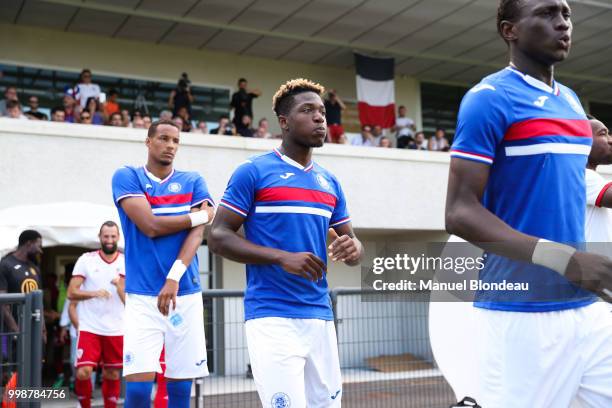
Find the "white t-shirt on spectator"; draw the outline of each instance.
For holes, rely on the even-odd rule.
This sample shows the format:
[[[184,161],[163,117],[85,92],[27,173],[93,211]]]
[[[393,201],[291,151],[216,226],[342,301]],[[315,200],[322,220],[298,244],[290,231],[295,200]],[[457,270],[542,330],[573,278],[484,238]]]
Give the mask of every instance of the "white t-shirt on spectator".
[[[87,84],[81,83],[77,85],[80,104],[81,108],[85,108],[86,103],[89,97],[94,97],[99,99],[101,91],[99,85],[92,83]]]
[[[354,146],[375,146],[375,140],[373,139],[368,139],[364,140],[361,134],[354,134],[350,139],[350,144]]]
[[[413,136],[414,131],[413,133],[412,126],[414,125],[414,121],[410,118],[406,117],[397,117],[396,120],[396,127],[399,128],[397,135],[398,138],[404,136]]]
[[[85,278],[80,290],[93,291],[104,289],[111,293],[110,299],[96,298],[80,301],[78,306],[79,330],[85,331],[104,336],[117,336],[123,334],[123,323],[124,305],[121,301],[116,288],[111,282],[116,277],[125,275],[125,263],[123,254],[117,252],[116,258],[110,263],[103,259],[99,250],[83,254],[77,261],[73,271],[73,276],[79,276]]]

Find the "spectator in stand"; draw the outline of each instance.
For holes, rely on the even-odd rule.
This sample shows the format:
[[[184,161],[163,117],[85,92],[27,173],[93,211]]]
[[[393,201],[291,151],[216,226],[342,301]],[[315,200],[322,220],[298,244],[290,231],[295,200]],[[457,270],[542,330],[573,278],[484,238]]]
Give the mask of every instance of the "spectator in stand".
[[[263,118],[259,120],[258,125],[258,132],[263,136],[256,136],[259,137],[268,138],[272,138],[272,134],[269,130],[269,123],[267,119]]]
[[[138,129],[146,129],[145,121],[144,121],[142,117],[138,116],[135,116],[132,122],[132,127]]]
[[[152,117],[148,114],[143,115],[143,119],[142,117],[145,127],[145,129],[149,129],[152,123]]]
[[[51,111],[51,121],[56,122],[65,122],[65,113],[63,107],[53,107]]]
[[[87,110],[83,110],[80,115],[80,119],[79,123],[83,124],[87,124],[89,125],[93,124],[92,117],[91,113]]]
[[[398,107],[398,114],[395,125],[392,129],[396,134],[397,148],[406,148],[413,139],[414,133],[416,129],[414,120],[406,116],[408,110],[403,106]]]
[[[64,122],[74,123],[77,122],[80,112],[80,107],[77,103],[75,97],[76,92],[74,88],[67,88],[63,97],[63,108],[65,116]]]
[[[447,139],[445,135],[445,130],[441,128],[437,128],[434,136],[429,139],[428,150],[433,151],[448,151],[450,147]]]
[[[166,110],[162,110],[160,113],[159,118],[160,121],[168,120],[172,120],[173,116],[171,111]]]
[[[231,136],[236,135],[236,131],[235,127],[231,124],[227,115],[221,115],[219,119],[219,124],[217,128],[211,130],[210,134],[226,135]]]
[[[94,97],[89,97],[86,103],[85,109],[81,113],[81,119],[83,112],[88,112],[90,116],[91,120],[90,124],[97,125],[104,125],[104,119],[103,115],[100,111],[100,104],[98,99]]]
[[[264,127],[260,126],[259,126],[252,136],[255,138],[265,138],[266,130]]]
[[[123,127],[122,116],[120,112],[116,112],[110,115],[109,126],[119,127]]]
[[[414,140],[409,143],[407,148],[413,150],[428,150],[426,141],[424,133],[420,131],[415,134],[414,139]]]
[[[183,107],[179,108],[176,116],[180,117],[182,120],[183,124],[181,130],[183,132],[191,132],[192,130],[191,117],[189,112],[187,108],[183,106]]]
[[[89,98],[92,97],[99,101],[101,91],[99,85],[92,82],[92,72],[88,69],[83,69],[80,75],[80,80],[76,87],[77,91],[76,93],[78,96],[78,102],[82,110],[86,108]]]
[[[30,110],[26,112],[25,111],[25,115],[30,119],[35,120],[48,120],[48,116],[44,113],[38,111],[39,106],[39,102],[38,97],[33,95],[29,97],[28,102]]]
[[[10,85],[6,88],[4,95],[4,100],[0,101],[0,117],[3,116],[7,116],[7,109],[6,105],[8,101],[12,101],[13,100],[18,101],[17,87]]]
[[[181,132],[183,132],[184,123],[183,119],[179,116],[175,116],[172,120],[177,125],[180,130],[181,128]]]
[[[327,141],[333,143],[342,143],[345,138],[344,134],[344,130],[341,123],[342,121],[342,111],[347,108],[334,89],[330,89],[328,93],[328,97],[324,102],[328,130]]]
[[[178,116],[180,108],[186,108],[190,118],[191,114],[191,106],[194,101],[194,98],[191,92],[190,84],[191,84],[187,74],[183,73],[180,78],[175,89],[171,91],[169,98],[168,105],[171,110],[173,116]]]
[[[17,101],[13,100],[9,100],[6,104],[7,117],[13,119],[28,120],[28,117],[23,114],[21,108],[21,104]]]
[[[208,131],[207,125],[205,121],[199,121],[196,128],[191,132],[195,133],[206,134],[210,133]]]
[[[252,128],[252,118],[248,115],[244,114],[242,118],[241,123],[241,124],[236,130],[238,134],[244,137],[253,137],[256,130]]]
[[[352,139],[350,144],[354,146],[376,146],[372,132],[372,127],[368,125],[364,125],[362,128],[361,134],[356,137],[352,138]]]
[[[116,89],[111,89],[108,93],[106,102],[105,102],[103,111],[104,117],[106,121],[110,121],[110,117],[113,113],[121,111],[120,106],[118,103],[118,93]]]
[[[384,137],[384,132],[382,126],[378,125],[374,125],[372,129],[372,133],[374,140],[374,145],[379,147],[382,137]]]
[[[248,81],[244,78],[240,78],[238,81],[238,91],[233,94],[230,105],[230,109],[234,111],[234,115],[233,122],[236,128],[240,128],[243,116],[246,115],[253,117],[252,100],[260,96],[262,92],[257,89],[249,90],[247,89]]]
[[[386,136],[382,136],[378,147],[385,148],[391,148],[392,146],[391,140],[387,137]]]
[[[120,126],[127,127],[131,127],[131,119],[129,110],[125,109],[122,109],[120,113],[122,125]]]

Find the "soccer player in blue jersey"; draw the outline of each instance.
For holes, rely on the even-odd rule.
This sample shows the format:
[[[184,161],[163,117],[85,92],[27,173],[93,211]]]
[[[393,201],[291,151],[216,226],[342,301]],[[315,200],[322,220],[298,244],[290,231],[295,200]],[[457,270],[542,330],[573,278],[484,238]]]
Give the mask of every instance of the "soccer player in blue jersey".
[[[321,98],[323,87],[305,79],[295,79],[283,84],[273,97],[273,108],[277,115],[283,138],[280,148],[253,158],[239,166],[231,177],[220,205],[209,236],[209,244],[212,251],[234,261],[247,264],[247,286],[244,299],[247,343],[254,377],[263,407],[340,407],[342,387],[336,337],[326,277],[328,251],[332,259],[353,266],[359,264],[364,249],[353,232],[343,192],[336,177],[312,161],[312,149],[323,145],[327,130],[324,104]],[[328,229],[335,239],[326,250]],[[243,225],[246,237],[237,234]]]
[[[584,242],[585,190],[584,172],[592,141],[591,127],[576,95],[554,79],[554,65],[568,57],[572,34],[571,11],[565,0],[501,0],[498,11],[498,29],[510,50],[510,62],[507,68],[486,77],[466,94],[460,106],[456,135],[452,148],[445,224],[448,231],[480,246],[490,252],[480,277],[485,282],[529,283],[529,291],[494,291],[477,293],[474,304],[482,342],[479,346],[478,401],[484,407],[568,407],[575,396],[585,407],[612,407],[612,321],[605,305],[597,301],[612,285],[612,261],[576,249]]]
[[[149,407],[152,385],[156,372],[161,372],[159,357],[165,344],[168,403],[170,407],[189,408],[192,379],[208,375],[203,319],[203,309],[196,252],[203,239],[204,226],[213,216],[213,203],[204,180],[198,173],[174,170],[173,163],[180,141],[179,128],[171,120],[152,123],[147,135],[148,160],[146,166],[136,167],[125,166],[116,171],[112,180],[113,197],[118,209],[125,240],[126,296],[125,303],[123,373],[127,381],[125,407],[130,408]]]

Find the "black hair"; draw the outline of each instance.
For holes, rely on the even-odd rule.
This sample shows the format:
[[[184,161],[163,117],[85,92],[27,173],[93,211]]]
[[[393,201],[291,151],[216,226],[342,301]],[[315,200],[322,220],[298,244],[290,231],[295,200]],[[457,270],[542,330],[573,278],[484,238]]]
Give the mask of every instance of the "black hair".
[[[118,95],[118,91],[117,90],[113,88],[114,89],[110,89],[108,93],[110,97],[111,96],[114,95]]]
[[[100,107],[98,98],[91,96],[93,97],[88,97],[86,101],[85,107],[88,108],[89,104],[92,99],[95,101],[96,105],[96,106],[95,110],[98,111]]]
[[[590,120],[598,120],[597,118],[590,114],[586,114],[587,119]]]
[[[242,83],[243,82],[248,82],[247,79],[243,78],[239,78],[238,80],[238,84]]]
[[[51,109],[51,115],[52,115],[59,111],[65,112],[64,108],[62,107],[57,106]]]
[[[497,12],[497,29],[500,36],[502,35],[501,26],[502,21],[516,22],[520,16],[521,8],[523,0],[500,0]]]
[[[25,230],[19,235],[18,242],[18,248],[20,248],[26,244],[32,241],[34,241],[43,237],[41,235],[38,231],[34,230]]]
[[[157,132],[157,128],[161,125],[169,125],[174,127],[178,129],[180,133],[181,130],[177,124],[172,120],[159,120],[152,123],[148,130],[147,137],[151,138],[155,136]]]
[[[113,227],[117,228],[117,231],[119,231],[119,227],[117,223],[111,220],[107,220],[109,221],[105,221],[101,226],[99,232],[99,236],[101,233],[103,228],[106,227]]]
[[[8,109],[12,109],[18,107],[20,108],[21,106],[19,102],[15,100],[10,100],[6,102],[6,108]]]

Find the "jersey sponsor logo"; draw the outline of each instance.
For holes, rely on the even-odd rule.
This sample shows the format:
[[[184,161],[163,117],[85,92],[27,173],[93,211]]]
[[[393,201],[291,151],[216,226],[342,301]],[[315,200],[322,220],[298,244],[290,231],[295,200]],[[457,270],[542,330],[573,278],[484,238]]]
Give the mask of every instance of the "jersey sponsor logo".
[[[205,359],[203,359],[198,362],[194,364],[199,367],[200,366],[202,366],[207,360]]]
[[[288,395],[282,392],[278,392],[273,395],[271,401],[271,407],[274,408],[288,408],[291,406],[290,399]]]
[[[180,183],[174,182],[169,184],[168,189],[171,192],[176,193],[180,191],[182,187]]]
[[[28,278],[23,281],[21,285],[21,293],[29,293],[33,291],[38,290],[38,284],[36,280],[34,279]]]
[[[334,400],[337,398],[341,391],[339,388],[339,391],[338,389],[334,395],[331,395],[331,399]]]
[[[538,107],[542,108],[546,102],[549,98],[548,96],[540,96],[537,100],[533,102],[534,105]]]
[[[478,84],[471,89],[470,92],[475,93],[479,92],[483,90],[490,90],[495,91],[496,89],[495,87],[489,84]]]
[[[328,181],[325,177],[320,174],[317,174],[316,178],[319,184],[322,187],[327,190],[330,190],[330,186],[331,187]]]
[[[30,266],[29,272],[34,276],[38,275],[37,274],[35,268],[31,267]]]
[[[22,265],[18,264],[14,266],[14,269],[17,270],[21,268],[21,266]]]
[[[285,180],[295,175],[294,173],[288,172],[283,175],[280,175],[280,178],[285,179]]]

